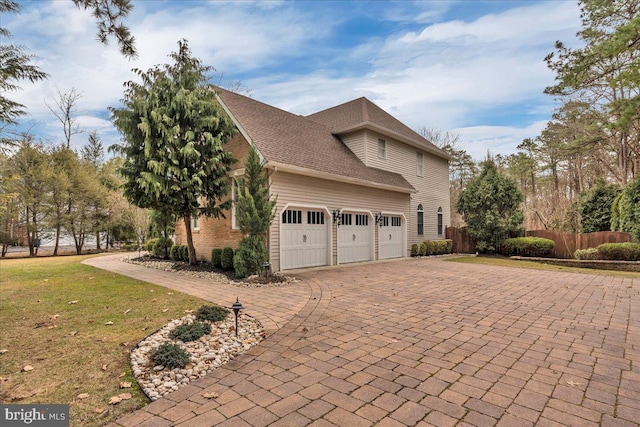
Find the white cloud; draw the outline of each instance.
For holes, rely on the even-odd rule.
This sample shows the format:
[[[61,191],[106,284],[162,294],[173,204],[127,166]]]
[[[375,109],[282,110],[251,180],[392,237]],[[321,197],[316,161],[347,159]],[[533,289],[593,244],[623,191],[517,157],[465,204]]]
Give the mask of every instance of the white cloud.
[[[507,155],[515,153],[517,145],[521,143],[525,138],[535,138],[546,127],[547,121],[536,121],[523,128],[507,126],[472,126],[453,129],[452,132],[459,134],[462,146],[475,160],[481,160],[486,158],[487,153]]]
[[[307,114],[361,96],[366,96],[414,129],[422,127],[459,130],[464,137],[473,137],[467,146],[474,157],[483,158],[488,147],[495,152],[512,153],[523,138],[536,136],[545,121],[537,121],[541,115],[551,116],[552,101],[541,92],[552,83],[554,76],[542,59],[553,49],[555,40],[562,39],[571,43],[580,24],[578,6],[568,2],[543,2],[532,5],[525,4],[498,14],[487,15],[471,22],[453,21],[427,25],[419,32],[398,32],[388,35],[385,41],[375,40],[357,47],[356,52],[363,57],[369,55],[370,68],[364,74],[338,78],[323,73],[295,76],[284,74],[248,81],[256,98],[299,114]],[[522,109],[520,123],[509,126],[477,126],[495,109]],[[482,128],[488,134],[481,138],[475,134]]]
[[[486,149],[510,151],[525,137],[534,137],[541,127],[537,121],[552,104],[541,91],[554,80],[543,59],[558,38],[571,44],[580,23],[578,7],[572,2],[515,3],[513,8],[467,22],[460,20],[442,21],[444,13],[465,5],[452,2],[431,2],[395,3],[387,7],[378,19],[396,23],[395,30],[348,50],[341,49],[340,44],[328,45],[342,17],[326,12],[315,14],[298,3],[282,2],[210,2],[166,3],[167,8],[160,9],[161,2],[137,2],[128,23],[135,37],[140,56],[135,62],[123,58],[114,42],[105,47],[95,40],[96,24],[88,12],[79,10],[70,1],[31,2],[21,14],[12,17],[8,25],[17,40],[40,58],[37,62],[52,77],[36,84],[23,83],[23,91],[12,94],[12,98],[28,107],[34,121],[50,121],[51,114],[42,101],[52,99],[57,89],[66,90],[74,87],[83,95],[76,106],[82,125],[89,129],[97,128],[115,143],[117,136],[107,119],[107,107],[118,105],[123,93],[123,83],[136,77],[129,71],[135,67],[145,70],[156,64],[169,62],[168,54],[177,49],[176,41],[186,37],[195,56],[216,67],[232,80],[244,75],[243,82],[254,98],[299,114],[308,114],[360,96],[366,96],[410,126],[458,130],[469,142],[470,153],[475,157],[484,157]],[[510,126],[480,126],[493,109],[517,108],[524,103],[534,115]],[[303,61],[309,71],[301,72],[292,64]],[[367,9],[354,2],[354,8]]]

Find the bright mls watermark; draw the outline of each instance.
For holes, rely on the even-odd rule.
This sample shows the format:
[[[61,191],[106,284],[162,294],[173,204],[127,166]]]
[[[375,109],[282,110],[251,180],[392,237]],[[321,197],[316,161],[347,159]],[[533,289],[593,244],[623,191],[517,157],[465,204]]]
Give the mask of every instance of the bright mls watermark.
[[[16,426],[55,427],[69,427],[69,405],[63,404],[17,404],[13,405],[0,404],[0,425],[9,427]]]

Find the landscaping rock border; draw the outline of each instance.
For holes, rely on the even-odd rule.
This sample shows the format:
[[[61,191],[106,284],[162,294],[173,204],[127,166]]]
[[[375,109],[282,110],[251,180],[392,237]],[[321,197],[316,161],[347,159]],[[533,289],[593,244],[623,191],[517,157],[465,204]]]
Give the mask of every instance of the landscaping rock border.
[[[169,261],[149,258],[147,259],[125,257],[120,259],[122,261],[164,271],[169,271],[188,276],[244,287],[256,288],[261,287],[277,287],[295,283],[299,281],[293,277],[284,275],[280,273],[276,273],[272,276],[275,280],[265,283],[258,280],[256,276],[252,276],[243,280],[235,280],[231,279],[225,274],[213,271],[199,270],[195,270],[188,269],[188,264],[183,262]]]
[[[225,320],[213,323],[205,321],[211,325],[212,330],[210,334],[206,335],[195,341],[185,343],[181,341],[172,340],[169,335],[174,328],[180,325],[193,322],[197,319],[193,313],[179,319],[170,321],[167,325],[143,339],[130,351],[130,363],[132,372],[141,389],[149,399],[153,401],[174,391],[187,384],[204,376],[208,373],[244,352],[264,339],[264,330],[259,321],[241,312],[238,318],[238,337],[235,336],[235,316],[229,315]],[[161,365],[155,366],[151,358],[152,353],[164,342],[175,343],[190,354],[191,361],[183,368],[168,369]]]

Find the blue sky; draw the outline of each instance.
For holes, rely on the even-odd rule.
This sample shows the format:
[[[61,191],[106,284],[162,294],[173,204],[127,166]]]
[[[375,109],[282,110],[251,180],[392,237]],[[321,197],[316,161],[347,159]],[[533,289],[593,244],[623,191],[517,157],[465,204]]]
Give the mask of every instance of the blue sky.
[[[95,41],[96,24],[88,12],[77,9],[70,0],[24,1],[21,14],[1,16],[2,24],[13,33],[13,43],[25,45],[29,52],[38,56],[36,62],[51,78],[35,84],[21,83],[23,90],[9,96],[26,105],[31,115],[21,121],[22,130],[29,128],[36,137],[53,144],[61,140],[62,128],[45,104],[52,105],[56,91],[74,88],[83,95],[77,105],[77,121],[84,134],[75,135],[72,144],[77,147],[84,145],[89,132],[96,129],[107,146],[120,140],[109,120],[108,107],[117,107],[123,94],[123,83],[134,78],[131,68],[146,69],[169,61],[167,55],[177,49],[177,40],[187,39],[194,55],[216,68],[212,83],[240,81],[253,98],[297,114],[308,114],[364,95],[414,129],[433,128],[460,134],[462,145],[476,160],[485,157],[487,150],[508,156],[524,138],[537,136],[551,116],[557,103],[541,91],[555,80],[543,60],[559,39],[569,46],[577,45],[575,34],[580,28],[579,9],[576,1],[331,1],[133,1],[135,7],[128,21],[141,55],[131,62],[120,55],[114,43],[106,47]]]

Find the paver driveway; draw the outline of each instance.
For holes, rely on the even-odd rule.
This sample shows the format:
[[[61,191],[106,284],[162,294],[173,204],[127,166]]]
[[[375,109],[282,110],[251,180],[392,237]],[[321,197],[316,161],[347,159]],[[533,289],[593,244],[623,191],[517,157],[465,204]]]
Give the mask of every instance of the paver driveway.
[[[116,425],[247,426],[315,426],[508,425],[638,426],[640,422],[640,278],[624,278],[451,263],[439,258],[413,259],[297,273],[301,281],[290,289],[280,288],[281,301],[273,289],[241,289],[247,307],[254,306],[254,315],[271,326],[267,339],[214,373],[118,420]],[[222,284],[214,293],[222,296],[238,290]],[[219,398],[207,401],[201,395],[208,392],[219,392]],[[196,281],[190,285],[195,293],[202,286],[213,286]],[[162,282],[154,272],[147,280]],[[126,266],[127,274],[142,267]],[[282,306],[282,313],[270,313],[278,308]],[[175,280],[167,279],[169,285],[176,286]]]

